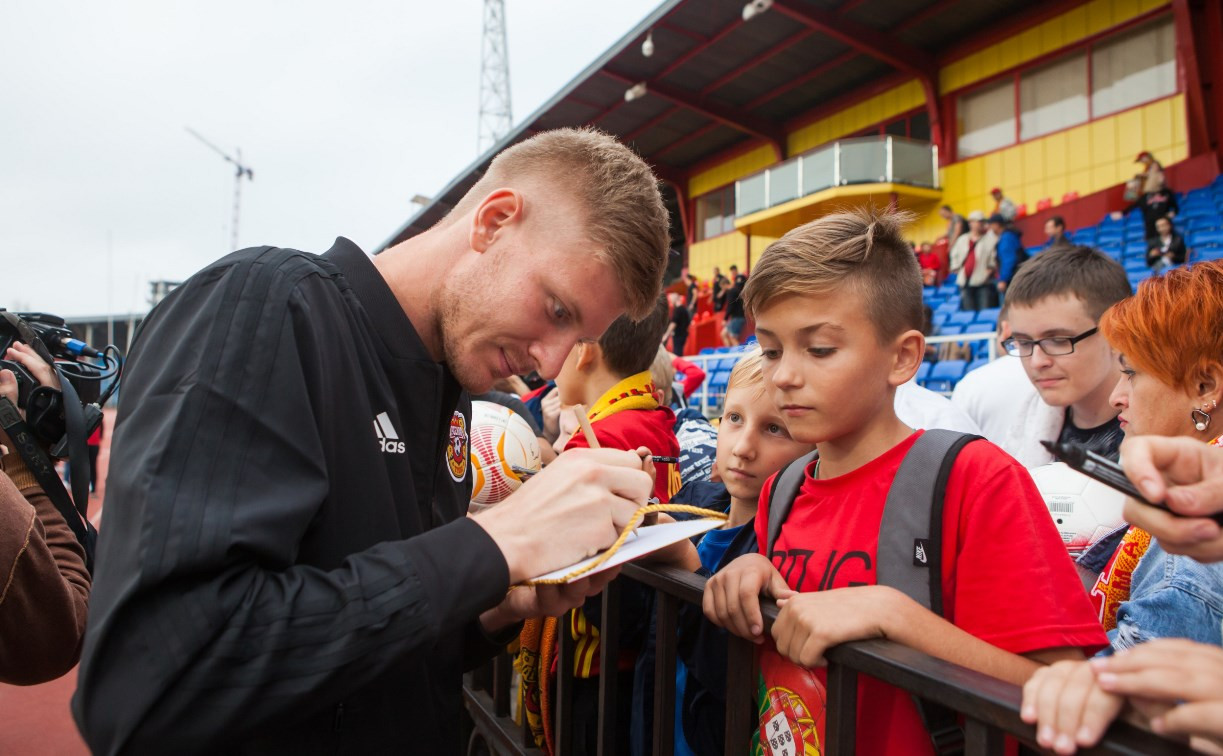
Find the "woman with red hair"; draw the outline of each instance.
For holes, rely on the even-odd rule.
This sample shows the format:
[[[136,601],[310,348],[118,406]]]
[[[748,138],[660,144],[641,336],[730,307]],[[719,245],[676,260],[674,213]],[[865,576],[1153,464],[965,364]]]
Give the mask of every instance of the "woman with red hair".
[[[1223,444],[1223,418],[1215,418],[1223,393],[1223,260],[1174,270],[1143,282],[1133,296],[1114,305],[1101,317],[1099,329],[1119,356],[1121,376],[1109,400],[1121,410],[1120,423],[1126,435],[1185,436],[1218,446]],[[1159,638],[1184,638],[1217,647],[1223,644],[1223,563],[1202,564],[1187,556],[1169,554],[1146,532],[1132,526],[1126,532],[1092,590],[1112,645],[1105,655]],[[1023,717],[1038,724],[1038,743],[1059,753],[1073,753],[1077,746],[1093,745],[1109,722],[1119,713],[1126,699],[1104,690],[1090,662],[1069,662],[1042,669],[1025,685]]]

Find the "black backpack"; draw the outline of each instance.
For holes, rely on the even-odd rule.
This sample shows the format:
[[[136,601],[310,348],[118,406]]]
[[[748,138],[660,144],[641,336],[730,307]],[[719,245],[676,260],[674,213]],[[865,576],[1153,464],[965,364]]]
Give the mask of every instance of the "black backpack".
[[[944,616],[941,578],[943,509],[946,485],[958,454],[965,445],[983,437],[941,429],[924,431],[908,451],[889,489],[880,526],[876,563],[877,583],[895,588],[939,616]],[[805,467],[817,458],[817,451],[789,463],[778,475],[771,490],[769,500],[767,540],[765,554],[771,558],[772,550],[805,477]],[[965,739],[955,711],[915,697],[915,703],[932,740],[935,752],[941,756],[963,753]]]

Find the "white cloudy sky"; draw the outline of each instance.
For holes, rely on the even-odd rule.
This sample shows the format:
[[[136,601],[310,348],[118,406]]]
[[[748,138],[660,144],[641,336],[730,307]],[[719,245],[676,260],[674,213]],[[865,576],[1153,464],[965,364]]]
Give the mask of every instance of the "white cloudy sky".
[[[233,170],[183,129],[189,125],[226,150],[239,146],[256,179],[242,187],[240,245],[270,244],[322,252],[340,234],[371,250],[412,214],[411,196],[435,193],[476,157],[482,1],[323,0],[133,0],[97,3],[60,0],[3,0],[0,4],[0,306],[78,315],[144,310],[149,279],[181,279],[229,251]],[[525,117],[649,13],[659,0],[506,0],[514,116]]]

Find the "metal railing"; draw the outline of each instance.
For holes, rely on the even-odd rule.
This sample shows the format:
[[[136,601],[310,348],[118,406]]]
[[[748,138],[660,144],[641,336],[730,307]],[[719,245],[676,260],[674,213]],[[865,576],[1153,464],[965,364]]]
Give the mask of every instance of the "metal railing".
[[[959,713],[963,722],[966,756],[993,756],[1003,754],[1007,735],[1033,746],[1035,730],[1020,719],[1021,688],[883,639],[843,644],[828,650],[826,734],[823,756],[853,756],[857,738],[857,687],[860,674],[872,677]],[[618,633],[620,589],[626,579],[656,590],[656,632],[652,754],[672,754],[674,740],[678,612],[681,603],[700,605],[705,577],[671,567],[645,567],[629,564],[602,594],[601,670],[615,670],[620,648]],[[537,754],[525,730],[510,719],[511,661],[505,654],[468,678],[463,697],[474,724],[468,753]],[[730,634],[727,647],[727,692],[725,720],[725,754],[739,756],[746,753],[752,734],[757,728],[750,699],[756,689],[755,646]],[[1119,720],[1112,726],[1097,747],[1078,751],[1083,754],[1193,754],[1187,745],[1169,740]],[[556,756],[575,755],[572,739],[572,643],[567,632],[558,632]],[[617,674],[599,675],[598,756],[614,755],[616,730],[629,724],[615,722],[617,696],[630,693],[617,690]],[[779,611],[773,602],[765,600],[762,605],[767,633]]]
[[[932,188],[939,187],[937,146],[929,142],[888,135],[881,137],[865,137],[841,140],[797,156],[736,182],[735,187],[735,203],[736,217],[741,217],[834,187],[862,183],[897,183]]]

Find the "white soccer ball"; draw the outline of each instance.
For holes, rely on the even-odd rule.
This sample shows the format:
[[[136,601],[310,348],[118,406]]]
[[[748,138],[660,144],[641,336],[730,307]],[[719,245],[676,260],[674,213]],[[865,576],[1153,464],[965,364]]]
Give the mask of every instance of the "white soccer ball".
[[[1034,468],[1029,471],[1069,552],[1076,557],[1123,523],[1122,511],[1126,496],[1112,488],[1096,481],[1060,462]]]
[[[473,482],[470,511],[478,511],[502,501],[524,482],[511,468],[516,467],[538,472],[541,467],[541,457],[538,442],[529,425],[512,410],[502,405],[485,401],[473,401],[472,406],[472,425],[470,433],[470,457]]]

